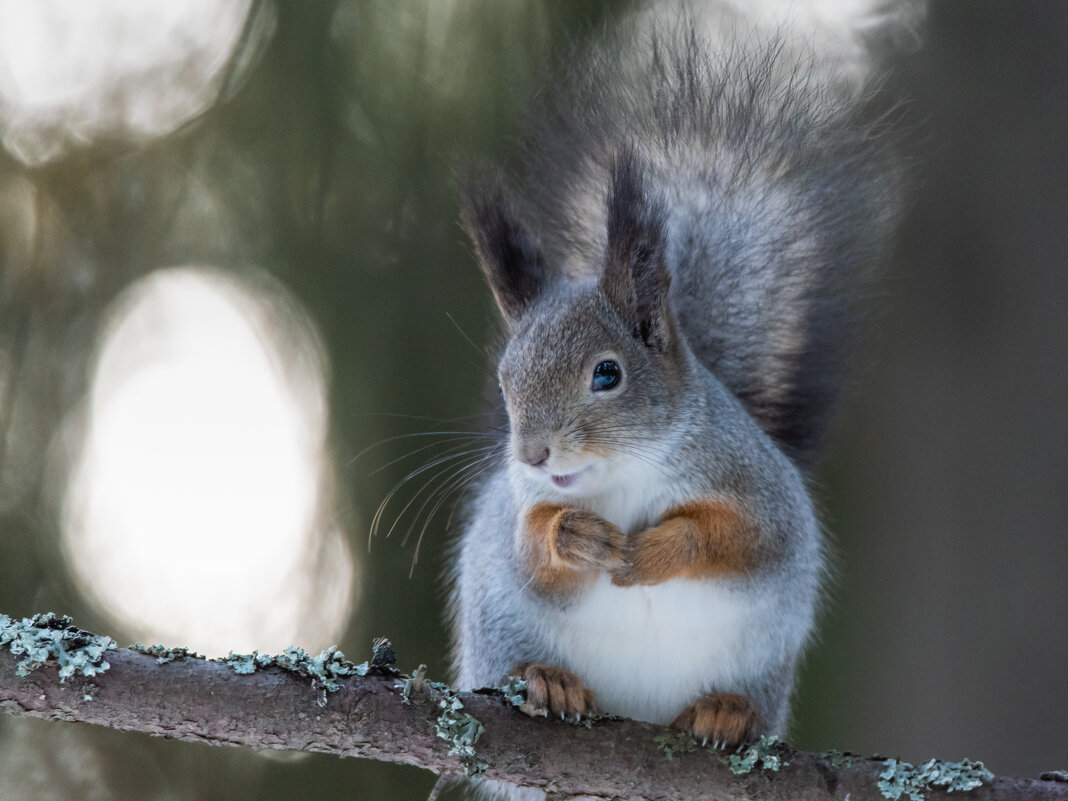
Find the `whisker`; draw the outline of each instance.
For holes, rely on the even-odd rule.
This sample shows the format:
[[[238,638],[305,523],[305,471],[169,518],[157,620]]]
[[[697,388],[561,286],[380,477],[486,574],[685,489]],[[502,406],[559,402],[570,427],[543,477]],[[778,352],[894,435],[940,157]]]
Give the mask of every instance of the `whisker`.
[[[382,516],[387,507],[399,489],[403,487],[416,476],[421,475],[428,470],[432,470],[453,460],[471,456],[487,449],[472,449],[439,457],[431,460],[421,467],[408,473],[387,494],[379,505],[371,524],[371,531],[368,546],[378,532]],[[419,489],[400,512],[387,534],[387,538],[392,534],[397,522],[420,495],[427,486],[434,482],[435,478],[453,469],[455,466],[449,465],[443,470],[431,476]]]
[[[448,465],[441,470],[431,475],[418,489],[401,509],[394,519],[393,523],[387,531],[385,535],[387,539],[391,536],[393,532],[410,507],[414,504],[428,487],[432,486],[434,482],[454,469],[456,465]],[[434,466],[440,465],[443,460],[438,460]]]
[[[419,520],[428,504],[442,491],[448,491],[449,485],[455,481],[458,475],[462,476],[467,470],[480,465],[493,458],[493,453],[482,455],[458,467],[454,473],[435,490],[429,493],[423,503],[416,512],[407,532],[401,542],[402,547],[406,544],[415,525]],[[447,469],[451,470],[456,466],[451,466]]]
[[[447,418],[440,418],[427,415],[418,415],[406,413],[394,412],[353,412],[350,416],[359,417],[387,417],[433,423],[439,425],[490,416],[488,412],[483,411],[478,413]]]
[[[388,437],[371,444],[364,448],[346,463],[346,467],[353,464],[369,451],[388,443],[404,439],[422,437],[439,436],[465,436],[475,438],[488,438],[500,436],[497,433],[473,430],[464,431],[434,431],[409,433]]]
[[[417,564],[422,542],[430,523],[443,503],[447,500],[450,495],[465,487],[488,470],[493,467],[492,454],[483,459],[480,465],[469,465],[460,472],[461,477],[460,481],[453,480],[452,485],[438,490],[438,499],[427,515],[418,536],[410,570],[409,577],[414,573],[415,565]],[[451,524],[452,516],[451,512],[446,524],[446,532]]]
[[[411,471],[399,481],[380,503],[373,517],[369,531],[369,536],[368,547],[378,531],[382,517],[389,503],[396,493],[411,480],[425,472],[451,460],[458,459],[476,453],[482,449],[473,449],[439,457],[420,467]]]
[[[450,441],[446,439],[437,441],[420,447],[406,453],[390,461],[371,472],[368,476],[373,476],[391,466],[399,462],[409,458],[419,453],[438,446]],[[465,438],[448,450],[444,452],[446,454],[471,443],[470,438]],[[491,445],[473,449],[474,450],[487,450],[492,449],[496,445]]]
[[[450,312],[445,312],[446,316],[461,335],[482,357],[487,358],[490,356],[490,352],[488,348],[481,348],[466,334],[452,315]]]
[[[673,475],[661,460],[654,458],[653,452],[649,449],[642,447],[641,443],[612,438],[602,438],[594,436],[586,439],[586,444],[599,445],[607,445],[615,452],[628,455],[654,468],[667,477]]]

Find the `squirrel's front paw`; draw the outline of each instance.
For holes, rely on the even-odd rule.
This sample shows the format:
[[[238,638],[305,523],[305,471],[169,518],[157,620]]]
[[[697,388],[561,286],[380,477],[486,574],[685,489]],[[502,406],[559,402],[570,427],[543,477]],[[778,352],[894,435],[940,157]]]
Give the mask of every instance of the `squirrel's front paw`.
[[[573,566],[600,569],[613,569],[622,563],[621,554],[623,546],[623,535],[615,526],[592,512],[576,508],[563,510],[558,521],[554,545],[557,556],[565,562]]]
[[[665,556],[665,549],[654,547],[664,543],[652,540],[649,534],[651,529],[633,536],[624,546],[621,551],[621,560],[611,571],[611,583],[620,587],[655,584],[663,580],[669,571],[668,561],[673,555],[668,548]]]
[[[687,731],[704,744],[712,743],[714,748],[734,749],[753,741],[763,732],[764,726],[751,699],[744,695],[721,693],[712,693],[701,698],[681,713],[672,724],[673,728]]]
[[[582,681],[575,674],[563,669],[540,663],[519,663],[511,672],[525,681],[527,702],[533,709],[543,713],[548,712],[561,718],[569,717],[578,718],[592,713],[594,709],[594,694],[584,687]]]
[[[657,584],[675,576],[686,563],[690,555],[686,540],[678,536],[670,523],[650,528],[630,536],[623,549],[621,562],[610,572],[613,585],[623,587]]]

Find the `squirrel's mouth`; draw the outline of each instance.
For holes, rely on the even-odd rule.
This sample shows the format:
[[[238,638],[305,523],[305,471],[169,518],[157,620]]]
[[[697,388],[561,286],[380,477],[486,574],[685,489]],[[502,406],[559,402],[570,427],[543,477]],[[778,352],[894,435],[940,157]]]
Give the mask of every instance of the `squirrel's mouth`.
[[[562,475],[551,475],[551,479],[555,486],[562,488],[570,487],[576,481],[579,476],[585,472],[589,468],[584,468],[573,473]]]

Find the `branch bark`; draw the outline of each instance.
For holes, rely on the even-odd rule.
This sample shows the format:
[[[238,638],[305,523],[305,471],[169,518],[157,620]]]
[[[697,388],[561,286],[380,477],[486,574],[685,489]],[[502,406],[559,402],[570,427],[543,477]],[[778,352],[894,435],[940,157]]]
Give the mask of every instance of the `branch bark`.
[[[444,691],[429,684],[402,701],[404,677],[376,674],[340,680],[340,689],[327,695],[325,707],[317,704],[323,691],[307,678],[273,665],[242,676],[226,664],[189,656],[162,665],[151,655],[128,649],[110,649],[104,654],[111,668],[90,678],[76,673],[60,683],[57,666],[50,661],[25,676],[15,675],[18,658],[0,647],[0,710],[51,720],[76,721],[178,739],[255,748],[321,752],[408,764],[443,774],[464,774],[463,762],[435,732]],[[676,801],[683,799],[760,799],[885,801],[877,783],[886,760],[856,757],[847,760],[782,748],[781,755],[789,763],[776,772],[759,768],[736,776],[718,755],[701,748],[669,758],[653,739],[666,732],[660,727],[628,720],[601,720],[588,727],[523,715],[499,693],[459,692],[464,711],[481,722],[485,730],[475,746],[489,779],[538,788],[566,797],[584,795],[598,798]],[[1068,782],[996,777],[975,791],[952,794],[951,799],[1068,801]],[[926,790],[926,799],[947,798],[942,790]]]

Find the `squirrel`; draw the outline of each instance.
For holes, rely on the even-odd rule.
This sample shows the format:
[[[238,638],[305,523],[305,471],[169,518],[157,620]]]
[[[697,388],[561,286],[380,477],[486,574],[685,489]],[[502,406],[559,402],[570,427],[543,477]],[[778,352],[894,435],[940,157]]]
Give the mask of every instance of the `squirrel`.
[[[509,674],[524,679],[528,702],[562,718],[598,711],[673,726],[716,748],[737,749],[762,735],[785,732],[798,661],[811,635],[826,571],[825,547],[808,485],[821,440],[843,381],[867,279],[885,249],[902,193],[888,124],[870,114],[867,53],[857,39],[830,41],[829,25],[802,36],[721,2],[705,12],[640,13],[584,56],[575,55],[532,112],[519,176],[481,173],[465,183],[461,216],[506,331],[497,371],[508,427],[501,462],[474,490],[452,567],[451,612],[456,682],[466,689],[496,684]]]

